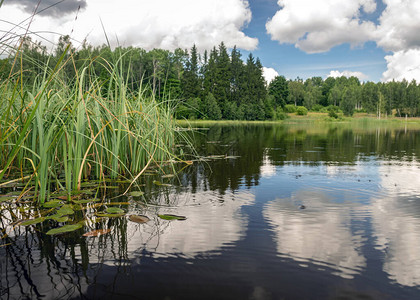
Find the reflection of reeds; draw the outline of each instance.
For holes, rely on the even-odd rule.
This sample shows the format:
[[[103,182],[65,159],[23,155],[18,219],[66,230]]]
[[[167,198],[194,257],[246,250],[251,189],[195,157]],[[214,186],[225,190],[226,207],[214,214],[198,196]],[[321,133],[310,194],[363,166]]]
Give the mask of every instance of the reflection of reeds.
[[[129,89],[122,68],[123,54],[110,61],[100,58],[94,58],[107,70],[100,78],[95,74],[92,64],[93,59],[86,62],[82,68],[76,69],[73,59],[73,54],[69,45],[52,68],[41,62],[36,62],[39,70],[33,85],[25,84],[27,72],[21,68],[0,81],[0,93],[2,97],[0,104],[0,181],[9,176],[15,178],[16,174],[28,181],[30,185],[35,186],[39,201],[44,202],[48,197],[48,192],[53,188],[67,190],[70,196],[71,192],[80,188],[81,180],[123,176],[129,178],[134,178],[149,165],[169,160],[173,149],[175,128],[171,116],[170,105],[166,102],[158,104],[153,95],[146,95],[144,87],[136,92]],[[24,54],[18,48],[11,59],[16,67]],[[66,78],[65,68],[74,68],[75,78]]]

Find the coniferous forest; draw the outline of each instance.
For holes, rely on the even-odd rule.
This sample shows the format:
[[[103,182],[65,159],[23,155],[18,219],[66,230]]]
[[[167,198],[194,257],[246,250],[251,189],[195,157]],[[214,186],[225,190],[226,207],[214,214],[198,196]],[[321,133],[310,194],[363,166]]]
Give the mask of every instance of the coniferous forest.
[[[268,85],[263,76],[263,67],[260,59],[250,54],[245,58],[236,47],[230,50],[222,43],[211,50],[200,53],[194,45],[191,49],[177,49],[173,51],[154,49],[150,51],[134,47],[119,47],[112,49],[106,45],[95,47],[85,43],[77,49],[73,47],[68,36],[62,36],[52,54],[42,43],[32,41],[30,37],[25,37],[21,45],[19,60],[12,52],[9,58],[1,59],[0,76],[6,78],[15,72],[22,71],[27,84],[32,84],[39,80],[46,65],[54,66],[63,53],[72,62],[64,66],[64,82],[70,86],[75,79],[77,72],[88,65],[102,82],[102,88],[106,90],[109,78],[108,62],[118,63],[120,69],[128,89],[136,90],[140,88],[160,101],[167,101],[174,109],[176,117],[181,119],[234,120],[275,120],[287,118],[287,113],[295,112],[304,116],[308,111],[329,112],[329,116],[336,117],[338,112],[350,117],[356,112],[366,112],[381,117],[391,116],[404,117],[420,116],[420,88],[416,81],[366,82],[361,82],[355,77],[322,78],[314,77],[303,80],[299,78],[290,80],[278,75]]]

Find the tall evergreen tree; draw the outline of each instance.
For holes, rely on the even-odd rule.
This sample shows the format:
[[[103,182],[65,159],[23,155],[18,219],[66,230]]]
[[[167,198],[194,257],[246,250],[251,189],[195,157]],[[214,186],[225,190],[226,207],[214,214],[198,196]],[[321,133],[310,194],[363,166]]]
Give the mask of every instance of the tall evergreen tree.
[[[182,79],[182,84],[184,96],[186,99],[198,97],[200,93],[201,87],[199,76],[198,54],[197,49],[194,44],[191,50],[191,54],[188,58],[185,65],[184,73]]]

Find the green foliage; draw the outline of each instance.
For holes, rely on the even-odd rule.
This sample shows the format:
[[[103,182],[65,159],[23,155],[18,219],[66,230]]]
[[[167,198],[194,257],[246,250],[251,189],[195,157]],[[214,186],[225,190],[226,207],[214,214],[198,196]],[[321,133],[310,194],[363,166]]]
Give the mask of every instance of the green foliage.
[[[289,118],[288,114],[284,112],[282,108],[280,106],[276,108],[274,119],[277,120],[284,120],[288,118]]]
[[[315,112],[319,112],[324,108],[321,104],[317,104],[313,106],[311,110],[311,111]]]
[[[339,117],[338,113],[339,111],[338,107],[334,106],[333,107],[332,105],[327,108],[328,110],[328,115],[329,117],[337,119]]]
[[[75,231],[82,228],[83,226],[82,224],[76,223],[78,224],[67,225],[49,230],[46,234],[49,235],[54,235],[66,233]]]
[[[182,221],[188,219],[184,216],[180,216],[168,214],[159,214],[158,217],[164,220],[178,220]]]
[[[354,112],[357,99],[357,96],[356,87],[352,86],[348,86],[344,91],[340,106],[345,116],[352,116]]]
[[[289,96],[289,86],[285,77],[283,76],[276,76],[270,83],[268,89],[269,94],[274,97],[274,102],[276,107],[280,106],[284,107]]]
[[[296,110],[296,114],[299,115],[303,116],[308,114],[308,109],[306,107],[302,106],[298,106]]]
[[[295,113],[297,109],[296,106],[289,104],[287,104],[286,106],[285,104],[284,111],[287,113]]]
[[[216,99],[212,93],[209,93],[204,100],[202,110],[203,114],[207,119],[212,120],[220,120],[222,116],[220,108],[216,100]]]
[[[132,179],[147,165],[153,162],[165,161],[172,157],[171,150],[175,142],[174,134],[175,129],[168,103],[158,103],[157,98],[164,99],[160,91],[164,92],[163,77],[159,75],[165,68],[163,62],[170,57],[166,51],[154,51],[152,56],[159,56],[160,62],[155,64],[154,84],[150,88],[130,89],[136,87],[128,72],[132,66],[125,56],[131,53],[127,50],[116,49],[110,62],[99,56],[91,60],[86,49],[79,54],[88,55],[84,61],[70,61],[78,56],[69,44],[63,49],[57,50],[57,55],[62,51],[61,56],[55,58],[55,66],[42,65],[42,61],[32,68],[31,72],[18,72],[0,82],[0,91],[3,97],[0,106],[0,179],[12,169],[33,170],[33,187],[41,203],[49,200],[49,193],[55,189],[66,190],[69,195],[80,188],[81,181],[88,178],[99,179],[109,176],[115,178],[121,175]],[[42,67],[35,79],[31,75],[38,67]],[[105,49],[97,49],[106,55]],[[27,55],[19,52],[15,55]],[[59,181],[62,176],[66,181]],[[153,95],[153,90],[159,93]],[[75,68],[79,64],[80,69]]]

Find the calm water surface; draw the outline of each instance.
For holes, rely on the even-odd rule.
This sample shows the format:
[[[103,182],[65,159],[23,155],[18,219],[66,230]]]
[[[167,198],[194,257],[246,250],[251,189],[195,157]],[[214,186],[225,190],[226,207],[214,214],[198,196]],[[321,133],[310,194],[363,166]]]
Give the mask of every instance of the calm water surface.
[[[144,198],[121,197],[110,200],[130,204],[119,206],[131,214],[145,214],[152,220],[145,224],[133,223],[126,217],[105,220],[74,233],[51,237],[45,234],[48,225],[10,227],[7,223],[12,204],[1,203],[2,229],[10,235],[0,243],[0,299],[256,299],[420,299],[420,134],[419,130],[363,127],[351,129],[344,125],[265,125],[214,126],[194,134],[196,151],[203,158],[178,173],[178,178],[163,178],[159,174],[145,176],[143,182]],[[112,233],[98,237],[82,237],[82,233],[95,229],[110,228]],[[165,213],[186,216],[186,221],[165,221],[156,216]],[[156,186],[152,180],[159,180],[172,186]],[[123,186],[115,194],[125,191]]]

